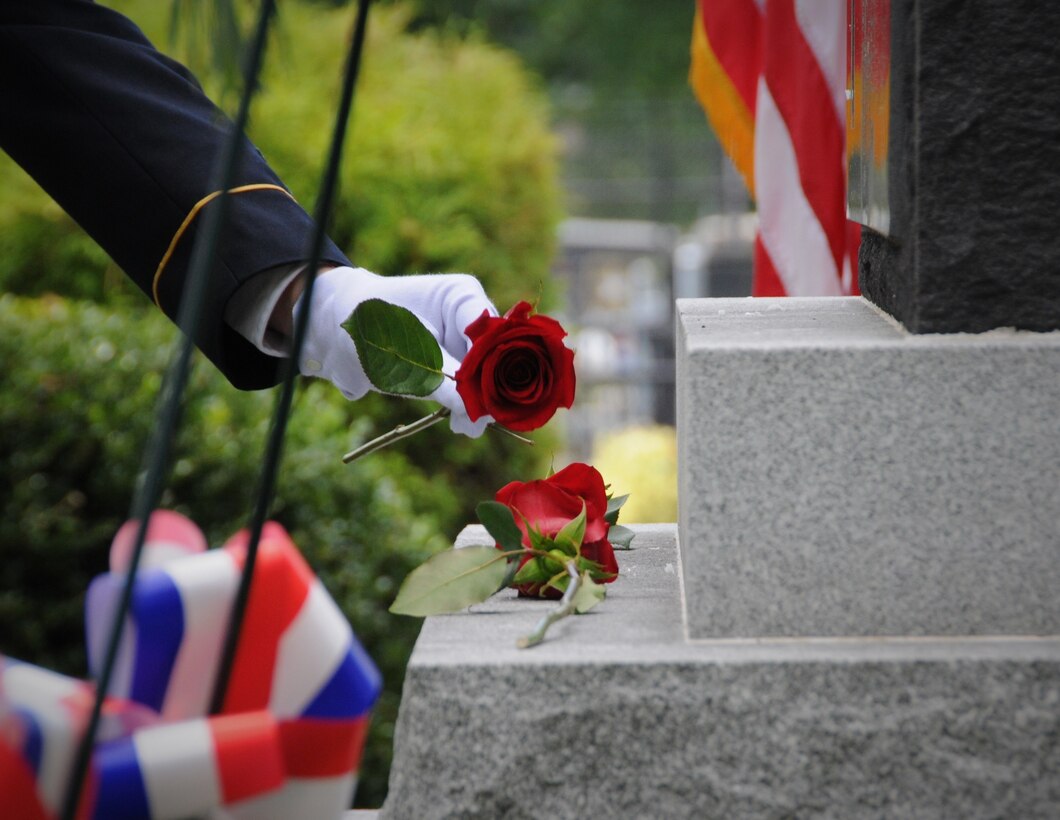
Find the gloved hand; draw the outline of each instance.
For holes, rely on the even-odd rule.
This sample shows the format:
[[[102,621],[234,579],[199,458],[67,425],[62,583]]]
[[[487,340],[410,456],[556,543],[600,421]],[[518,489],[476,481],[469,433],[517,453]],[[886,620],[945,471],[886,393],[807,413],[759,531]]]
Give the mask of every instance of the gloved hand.
[[[354,343],[341,325],[361,302],[375,298],[406,308],[415,314],[441,345],[443,360],[442,371],[453,377],[471,344],[463,330],[485,310],[498,315],[475,276],[463,274],[434,274],[384,277],[360,268],[338,267],[318,274],[315,282],[305,344],[298,364],[301,374],[329,379],[350,401],[358,399],[374,389],[361,366]],[[492,418],[484,417],[472,423],[451,378],[445,378],[439,388],[428,397],[451,409],[450,424],[452,431],[475,438],[481,435]],[[296,314],[304,300],[302,296],[295,308]]]

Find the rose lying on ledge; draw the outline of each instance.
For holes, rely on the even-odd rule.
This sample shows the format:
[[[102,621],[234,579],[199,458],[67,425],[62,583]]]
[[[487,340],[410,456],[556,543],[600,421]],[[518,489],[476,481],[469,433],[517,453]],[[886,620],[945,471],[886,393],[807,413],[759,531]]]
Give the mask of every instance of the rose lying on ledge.
[[[496,493],[496,500],[510,509],[522,534],[521,544],[530,549],[543,536],[553,539],[584,510],[585,528],[580,554],[588,566],[591,580],[609,584],[617,578],[618,568],[612,545],[607,539],[610,523],[606,520],[608,499],[603,479],[596,469],[586,464],[576,463],[543,480],[510,483]],[[526,554],[521,557],[513,582],[521,597],[561,598],[569,579],[562,564],[553,559]],[[504,549],[498,542],[497,549]]]
[[[453,380],[472,422],[490,416],[490,427],[504,432],[535,430],[549,421],[559,407],[570,408],[574,400],[576,382],[572,351],[562,343],[567,333],[555,319],[534,313],[530,303],[520,302],[501,318],[485,312],[465,329],[472,345],[454,375],[442,372],[443,356],[439,344],[414,313],[376,298],[361,303],[342,325],[354,342],[360,362],[370,382],[379,390],[389,394],[428,397],[448,378]],[[411,424],[403,425],[345,455],[342,460],[347,463],[445,419],[451,412],[445,408]]]
[[[605,598],[605,584],[615,581],[619,570],[613,548],[628,548],[634,533],[616,524],[619,511],[627,496],[608,499],[601,474],[587,464],[575,463],[543,480],[511,483],[498,492],[494,501],[481,502],[475,510],[496,545],[452,549],[435,555],[407,576],[390,611],[399,614],[426,616],[455,612],[482,601],[512,585],[522,597],[561,598],[559,607],[546,615],[532,633],[518,642],[523,648],[540,642],[551,623],[570,614],[586,612]]]

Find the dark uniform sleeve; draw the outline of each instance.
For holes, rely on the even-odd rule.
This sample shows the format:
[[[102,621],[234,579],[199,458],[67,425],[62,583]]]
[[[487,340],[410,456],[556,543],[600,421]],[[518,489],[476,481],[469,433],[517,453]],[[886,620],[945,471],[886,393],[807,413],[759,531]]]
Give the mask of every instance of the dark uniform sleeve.
[[[185,68],[158,52],[135,25],[119,14],[87,0],[0,0],[0,146],[60,204],[170,318],[176,317],[198,226],[218,199],[199,205],[212,191],[214,167],[230,126]],[[242,283],[269,269],[306,260],[312,233],[312,220],[284,189],[259,152],[247,141],[235,186],[271,185],[230,196],[227,224],[215,268],[211,271],[196,344],[236,387],[253,390],[276,383],[279,360],[261,353],[223,321],[225,305]],[[324,261],[348,266],[347,258],[329,240],[322,255]],[[159,266],[187,217],[200,208],[173,248],[171,256],[160,271]]]

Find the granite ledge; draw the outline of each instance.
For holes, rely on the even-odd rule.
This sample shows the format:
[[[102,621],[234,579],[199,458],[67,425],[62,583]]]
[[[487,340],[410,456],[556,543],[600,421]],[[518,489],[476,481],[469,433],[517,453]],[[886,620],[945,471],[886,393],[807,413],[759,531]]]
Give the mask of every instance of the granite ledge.
[[[675,526],[637,526],[636,550],[619,554],[622,575],[593,613],[558,623],[545,643],[531,650],[516,650],[514,640],[530,629],[549,604],[498,596],[464,614],[427,619],[410,663],[398,724],[389,795],[380,818],[688,817],[1048,817],[1060,814],[1060,638],[684,640]],[[459,543],[489,543],[479,528],[468,528]]]

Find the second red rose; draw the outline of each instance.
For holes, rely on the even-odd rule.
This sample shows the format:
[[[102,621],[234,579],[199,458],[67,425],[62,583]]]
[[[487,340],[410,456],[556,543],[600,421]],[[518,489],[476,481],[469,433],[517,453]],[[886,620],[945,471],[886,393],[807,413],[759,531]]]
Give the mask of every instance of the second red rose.
[[[581,463],[574,463],[546,479],[527,482],[511,482],[496,493],[495,500],[509,507],[522,534],[524,546],[530,547],[527,525],[552,538],[570,521],[579,515],[584,502],[586,513],[586,529],[580,554],[597,563],[601,570],[595,581],[606,583],[614,582],[618,572],[618,564],[607,536],[610,526],[605,518],[607,507],[606,489],[602,476],[594,467]],[[516,587],[523,596],[560,598],[559,590],[539,584],[525,584]]]

